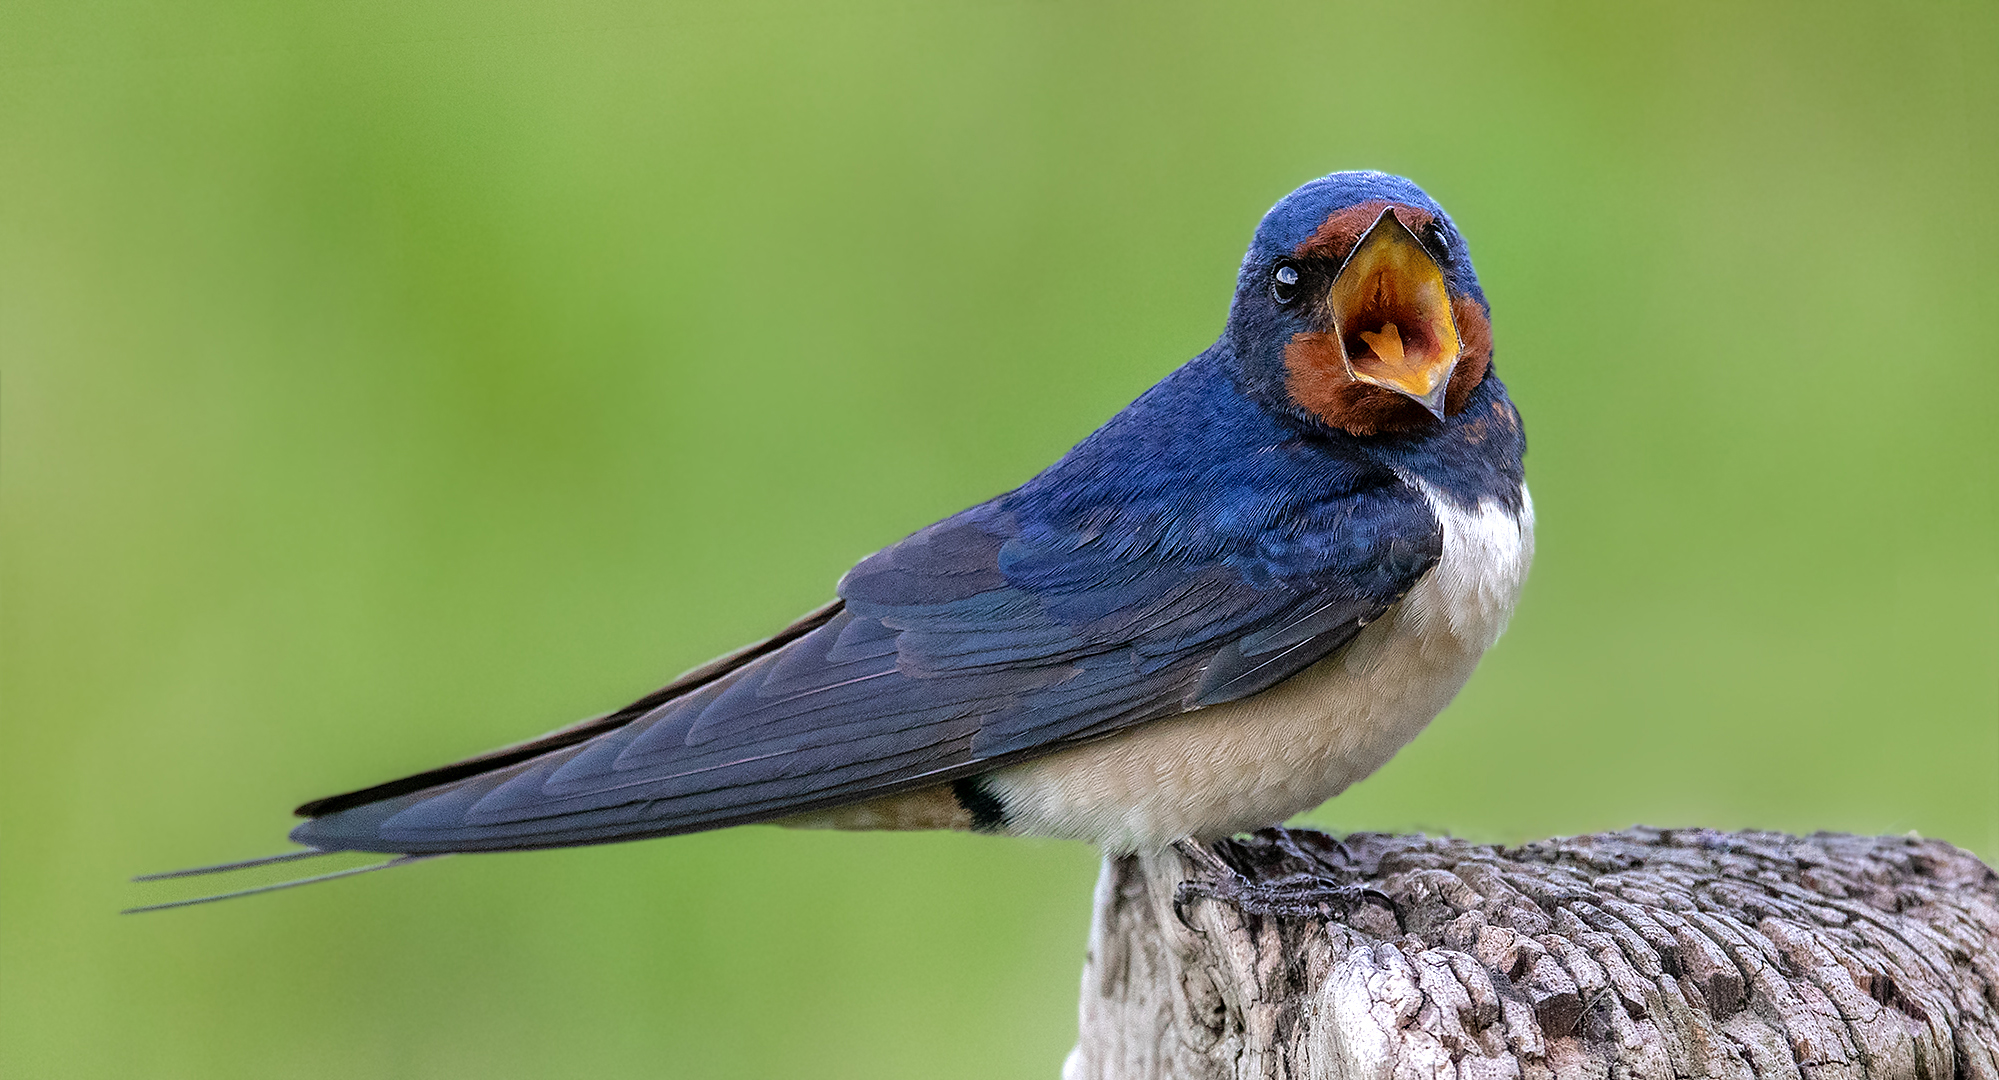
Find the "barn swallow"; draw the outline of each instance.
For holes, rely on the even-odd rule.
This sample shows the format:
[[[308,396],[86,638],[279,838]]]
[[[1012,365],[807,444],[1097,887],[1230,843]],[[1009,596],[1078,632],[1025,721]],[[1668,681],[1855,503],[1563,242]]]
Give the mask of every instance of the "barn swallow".
[[[1451,701],[1508,621],[1531,562],[1533,509],[1524,481],[1522,423],[1493,368],[1489,310],[1460,233],[1439,205],[1409,180],[1377,172],[1340,172],[1307,183],[1280,201],[1256,227],[1221,336],[1025,485],[931,525],[861,561],[838,582],[837,598],[769,638],[707,663],[619,710],[444,767],[303,804],[292,836],[305,850],[162,878],[353,850],[397,858],[265,889],[438,856],[606,843],[759,823],[834,829],[944,829],[1078,839],[1121,853],[1270,826],[1320,804],[1379,768]]]

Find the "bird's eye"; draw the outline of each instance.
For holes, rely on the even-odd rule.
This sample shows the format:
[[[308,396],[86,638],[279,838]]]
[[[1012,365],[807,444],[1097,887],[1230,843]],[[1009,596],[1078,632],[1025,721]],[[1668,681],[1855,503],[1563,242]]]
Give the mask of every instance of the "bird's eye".
[[[1425,237],[1434,251],[1440,255],[1446,254],[1449,248],[1448,241],[1441,222],[1434,220],[1425,228]]]
[[[1293,265],[1284,264],[1277,267],[1273,275],[1271,290],[1273,298],[1280,304],[1289,304],[1295,299],[1299,273]]]

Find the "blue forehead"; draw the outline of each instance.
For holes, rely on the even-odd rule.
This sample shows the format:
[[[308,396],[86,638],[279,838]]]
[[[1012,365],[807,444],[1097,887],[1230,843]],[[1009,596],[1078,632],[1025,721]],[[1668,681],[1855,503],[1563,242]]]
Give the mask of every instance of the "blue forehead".
[[[1360,203],[1378,198],[1426,210],[1451,227],[1447,242],[1454,256],[1445,272],[1454,294],[1484,299],[1462,239],[1442,207],[1411,180],[1378,171],[1340,171],[1306,183],[1277,203],[1263,218],[1256,231],[1239,280],[1239,290],[1258,287],[1258,268],[1291,252],[1313,235],[1327,217]]]
[[[1289,252],[1311,237],[1326,217],[1356,204],[1375,199],[1383,199],[1427,210],[1443,218],[1442,208],[1414,183],[1402,177],[1375,171],[1351,171],[1334,173],[1306,183],[1277,203],[1263,218],[1256,231],[1252,248],[1266,257]]]

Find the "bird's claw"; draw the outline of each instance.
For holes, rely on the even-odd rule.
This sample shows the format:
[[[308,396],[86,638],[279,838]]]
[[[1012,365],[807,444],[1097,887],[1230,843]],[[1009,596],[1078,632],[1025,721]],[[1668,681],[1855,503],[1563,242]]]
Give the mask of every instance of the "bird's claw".
[[[1181,882],[1176,888],[1174,901],[1175,913],[1185,922],[1184,908],[1196,899],[1220,900],[1244,912],[1256,915],[1329,918],[1349,911],[1362,904],[1378,905],[1399,921],[1399,913],[1392,899],[1378,890],[1362,885],[1341,883],[1319,875],[1300,873],[1265,882],[1255,882],[1231,870],[1207,879]]]

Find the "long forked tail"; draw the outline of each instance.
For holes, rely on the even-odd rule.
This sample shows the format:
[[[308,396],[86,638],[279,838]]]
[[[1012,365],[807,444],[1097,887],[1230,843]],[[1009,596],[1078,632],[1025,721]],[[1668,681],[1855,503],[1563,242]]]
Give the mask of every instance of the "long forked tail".
[[[378,863],[210,895],[125,909],[121,914],[134,914],[189,906],[286,889],[444,857],[447,853],[401,855]],[[134,882],[148,882],[224,873],[342,853],[336,850],[308,849],[253,859],[138,876]]]

